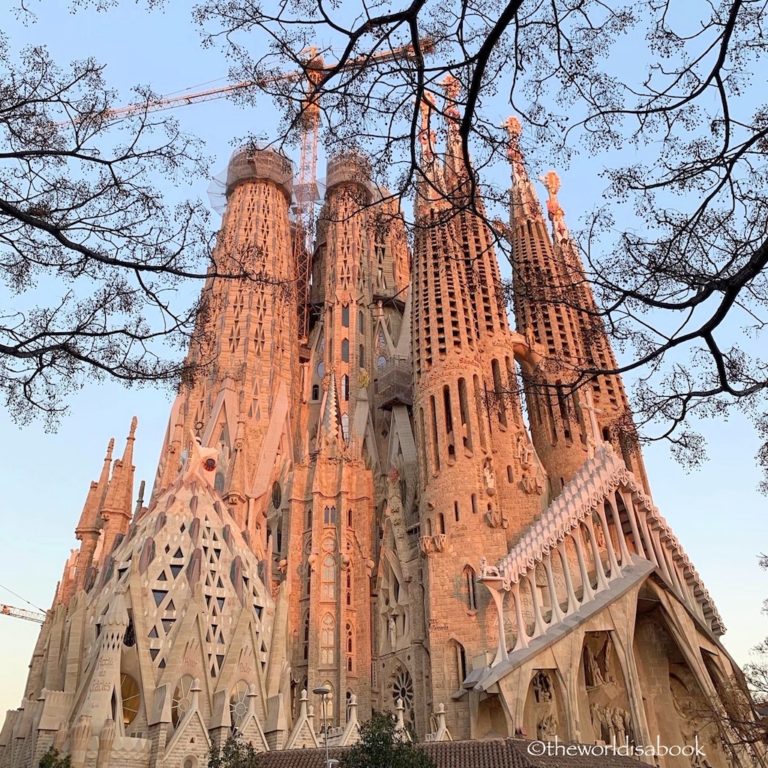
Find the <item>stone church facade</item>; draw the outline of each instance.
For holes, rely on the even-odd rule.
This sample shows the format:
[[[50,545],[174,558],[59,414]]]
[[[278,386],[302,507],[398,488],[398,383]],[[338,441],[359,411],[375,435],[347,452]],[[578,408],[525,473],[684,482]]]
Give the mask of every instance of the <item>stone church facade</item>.
[[[182,387],[172,409],[151,498],[134,503],[133,422],[122,457],[113,460],[111,442],[98,480],[91,484],[75,534],[78,539],[35,647],[22,705],[7,714],[0,736],[0,768],[32,767],[51,746],[71,756],[73,768],[201,768],[210,748],[235,731],[261,751],[319,745],[325,727],[333,744],[351,744],[373,709],[396,712],[403,737],[430,741],[511,737],[591,743],[702,745],[707,758],[660,757],[663,766],[750,766],[756,756],[733,742],[727,723],[742,676],[719,640],[725,629],[700,577],[652,499],[620,375],[601,375],[575,389],[570,386],[584,367],[611,370],[616,362],[557,197],[558,177],[546,175],[548,226],[520,152],[518,122],[508,121],[513,200],[508,235],[513,246],[515,331],[509,324],[493,241],[460,151],[458,115],[447,109],[446,146],[438,153],[426,103],[421,138],[423,172],[414,201],[415,232],[411,249],[397,205],[371,182],[365,159],[349,154],[329,160],[325,197],[315,236],[307,337],[301,338],[291,163],[272,150],[238,151],[227,169],[227,207],[189,358],[202,365],[200,376]],[[241,263],[261,280],[217,279]],[[314,687],[329,689],[324,717]]]

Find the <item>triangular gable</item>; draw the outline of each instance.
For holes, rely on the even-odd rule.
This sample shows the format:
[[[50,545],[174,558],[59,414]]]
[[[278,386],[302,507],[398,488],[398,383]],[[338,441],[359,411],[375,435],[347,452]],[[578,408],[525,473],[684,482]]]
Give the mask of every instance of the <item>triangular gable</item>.
[[[205,723],[199,709],[199,685],[196,679],[192,688],[192,704],[178,725],[167,744],[164,757],[169,765],[179,761],[190,752],[199,753],[204,746],[204,755],[210,750],[211,742]]]
[[[289,736],[284,748],[289,749],[313,747],[319,747],[319,742],[315,734],[312,721],[313,717],[312,713],[308,711],[307,700],[307,691],[303,690],[301,694],[299,715]]]
[[[224,388],[219,393],[214,403],[208,418],[205,430],[201,439],[204,446],[211,446],[212,441],[218,441],[218,435],[213,433],[220,420],[220,413],[223,411],[224,418],[230,438],[230,442],[233,441],[237,432],[237,416],[238,412],[237,399],[233,391],[228,388]]]
[[[279,445],[284,432],[290,433],[289,408],[290,403],[285,384],[281,382],[279,386],[270,416],[269,426],[263,443],[257,471],[254,475],[254,479],[250,494],[253,498],[258,498],[266,493],[268,484],[272,476],[271,471],[274,465]]]

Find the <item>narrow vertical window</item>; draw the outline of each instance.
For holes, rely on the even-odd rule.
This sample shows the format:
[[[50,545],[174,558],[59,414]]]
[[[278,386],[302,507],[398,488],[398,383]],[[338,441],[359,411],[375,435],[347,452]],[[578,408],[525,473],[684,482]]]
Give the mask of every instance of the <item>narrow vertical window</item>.
[[[466,379],[460,378],[458,382],[460,415],[462,428],[462,439],[464,448],[470,451],[473,449],[471,428],[469,412],[467,388]]]
[[[476,610],[475,576],[475,573],[471,566],[466,566],[464,569],[464,574],[466,585],[467,604],[470,610]]]
[[[332,614],[325,614],[322,621],[320,643],[320,663],[326,665],[330,665],[334,663],[334,633],[335,623]]]
[[[333,555],[327,554],[323,560],[321,574],[321,599],[330,601],[335,599],[336,573],[336,563]]]

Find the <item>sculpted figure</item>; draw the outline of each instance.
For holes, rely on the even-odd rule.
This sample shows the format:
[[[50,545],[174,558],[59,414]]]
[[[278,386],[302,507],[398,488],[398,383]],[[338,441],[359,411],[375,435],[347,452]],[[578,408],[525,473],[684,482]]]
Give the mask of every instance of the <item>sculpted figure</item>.
[[[552,740],[556,737],[557,725],[558,725],[556,717],[553,713],[548,713],[539,723],[537,727],[537,736],[539,740],[544,741]]]
[[[533,678],[533,686],[535,698],[538,703],[551,701],[552,698],[551,683],[547,674],[540,670]]]

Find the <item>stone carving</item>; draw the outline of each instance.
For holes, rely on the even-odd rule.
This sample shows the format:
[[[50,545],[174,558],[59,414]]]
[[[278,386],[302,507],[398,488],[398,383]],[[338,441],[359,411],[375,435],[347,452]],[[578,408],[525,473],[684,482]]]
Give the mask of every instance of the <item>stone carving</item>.
[[[540,670],[537,672],[532,681],[535,699],[537,703],[552,702],[552,684],[546,672]]]
[[[508,518],[498,509],[489,504],[485,515],[485,519],[489,527],[494,528],[503,527],[505,530],[508,526]]]
[[[397,631],[396,622],[393,616],[390,615],[387,624],[389,640],[391,647],[395,648],[397,637]]]
[[[483,475],[484,485],[486,492],[490,497],[496,494],[496,484],[490,458],[486,458],[483,464]]]
[[[555,714],[550,712],[541,719],[537,726],[537,738],[542,741],[547,741],[555,739],[557,735],[557,730],[558,722]]]
[[[625,743],[634,744],[634,739],[631,724],[631,716],[629,712],[619,707],[615,707],[593,703],[590,707],[591,719],[596,740],[620,745]]]
[[[487,557],[483,556],[480,561],[480,575],[479,580],[490,578],[502,578],[498,566],[488,564]]]
[[[386,514],[391,515],[396,515],[401,516],[403,512],[403,506],[400,488],[400,477],[397,469],[393,469],[387,476],[386,481],[387,505],[386,510]]]
[[[598,651],[595,651],[589,637],[585,640],[583,655],[585,681],[587,688],[598,687],[614,681],[610,674],[609,669],[612,650],[612,643],[609,635],[605,634],[604,639]]]
[[[422,553],[428,555],[434,552],[441,552],[444,550],[446,534],[437,534],[430,536],[421,536],[419,540],[419,546]]]

